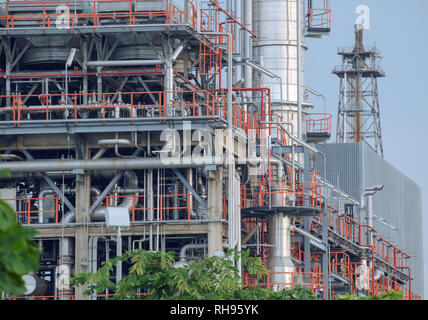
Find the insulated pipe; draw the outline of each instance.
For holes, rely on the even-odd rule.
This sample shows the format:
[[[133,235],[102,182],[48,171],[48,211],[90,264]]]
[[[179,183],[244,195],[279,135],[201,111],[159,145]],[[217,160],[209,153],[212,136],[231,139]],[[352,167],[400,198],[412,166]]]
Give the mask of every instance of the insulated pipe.
[[[177,157],[166,157],[164,158],[146,158],[124,159],[110,158],[91,160],[36,160],[16,162],[0,163],[0,170],[4,169],[8,169],[12,172],[35,172],[58,171],[70,171],[75,169],[90,170],[122,170],[145,169],[159,169],[182,168],[190,168],[201,167],[210,164],[223,165],[219,158],[213,157],[207,157],[199,159],[195,162],[186,157],[181,158]]]
[[[246,1],[244,5],[244,24],[248,29],[252,30],[252,1]],[[245,54],[244,58],[250,60],[252,59],[252,53],[251,38],[250,34],[246,32],[244,35],[244,46]],[[244,80],[245,78],[244,85],[247,88],[252,88],[252,68],[245,64]],[[247,94],[251,97],[251,92]]]
[[[124,158],[126,157],[122,155],[119,153],[118,146],[120,145],[131,146],[134,144],[128,139],[119,139],[118,137],[118,133],[116,133],[116,138],[114,139],[102,139],[97,142],[97,144],[103,147],[112,146],[114,146],[115,150],[115,155],[120,158]]]
[[[44,200],[42,199],[39,201],[38,202],[39,208],[38,219],[38,223],[43,223],[44,204]],[[45,197],[49,194],[55,194],[55,192],[51,189],[46,189],[42,191],[41,191],[38,196],[40,198],[44,198]]]
[[[112,146],[120,144],[121,145],[125,145],[132,146],[132,142],[128,139],[122,139],[116,138],[118,139],[102,139],[97,142],[98,145],[103,147]]]
[[[38,221],[39,223],[43,223],[44,199],[41,199],[41,201],[39,201],[39,210]],[[50,189],[45,189],[38,194],[38,198],[43,198],[50,194],[55,195],[55,191],[53,189],[49,188]],[[91,193],[94,193],[98,197],[101,193],[99,189],[95,187],[91,187],[90,189]],[[62,220],[62,221],[73,222],[67,220],[71,219],[66,217],[72,214],[71,210],[65,214],[63,219]],[[76,191],[74,190],[69,188],[64,191],[64,193],[72,193]]]

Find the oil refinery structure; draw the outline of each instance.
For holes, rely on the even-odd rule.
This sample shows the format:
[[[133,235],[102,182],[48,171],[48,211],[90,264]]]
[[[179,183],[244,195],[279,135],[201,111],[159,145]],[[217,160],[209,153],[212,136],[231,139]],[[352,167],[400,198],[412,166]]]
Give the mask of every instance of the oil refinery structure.
[[[35,239],[40,245],[41,259],[38,271],[25,276],[27,296],[3,298],[58,300],[104,299],[109,293],[85,296],[81,287],[73,288],[68,280],[79,272],[94,272],[108,259],[132,250],[176,251],[179,265],[206,256],[220,255],[227,249],[248,250],[266,264],[270,274],[258,280],[236,261],[244,285],[270,286],[275,290],[303,286],[320,299],[332,299],[341,294],[376,295],[391,289],[403,290],[405,301],[423,298],[421,189],[383,158],[377,79],[386,76],[379,65],[379,54],[376,48],[364,48],[362,26],[355,25],[355,47],[337,50],[343,64],[333,70],[339,81],[339,99],[335,143],[327,143],[332,135],[332,116],[320,105],[310,104],[308,97],[323,95],[305,85],[305,54],[308,38],[322,39],[330,33],[332,17],[329,1],[301,0],[153,0],[2,0],[0,6],[0,169],[9,168],[11,175],[0,179],[0,197],[12,206],[20,223],[39,232]],[[127,268],[116,267],[116,281],[126,276]]]

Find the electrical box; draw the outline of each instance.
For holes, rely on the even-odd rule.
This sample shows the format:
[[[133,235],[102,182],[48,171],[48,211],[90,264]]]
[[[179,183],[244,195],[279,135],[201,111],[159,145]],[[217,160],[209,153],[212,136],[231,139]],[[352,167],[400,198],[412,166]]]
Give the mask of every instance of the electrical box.
[[[107,208],[106,209],[105,218],[107,227],[115,227],[123,226],[127,227],[130,225],[130,221],[128,208],[122,207],[109,207]]]
[[[16,188],[11,188],[5,189],[7,188],[4,188],[0,189],[0,198],[10,205],[15,212],[16,210]]]

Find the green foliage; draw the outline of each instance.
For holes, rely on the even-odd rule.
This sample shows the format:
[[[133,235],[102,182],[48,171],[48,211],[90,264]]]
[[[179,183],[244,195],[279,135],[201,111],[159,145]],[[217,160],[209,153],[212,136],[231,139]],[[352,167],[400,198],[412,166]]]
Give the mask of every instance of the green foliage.
[[[341,295],[335,300],[402,300],[403,296],[403,291],[389,290],[391,291],[386,292],[382,292],[380,296],[373,296],[373,295],[358,297],[354,294],[349,294]]]
[[[38,244],[32,240],[36,234],[35,229],[26,228],[16,221],[16,215],[13,209],[5,202],[0,200],[0,291],[10,295],[23,295],[25,292],[25,284],[21,276],[37,270],[39,263],[39,249]]]
[[[224,258],[215,256],[204,258],[182,267],[174,266],[175,252],[151,252],[143,250],[137,250],[106,261],[96,273],[80,273],[70,280],[76,286],[87,284],[89,289],[84,292],[88,295],[94,292],[102,293],[107,289],[115,293],[113,299],[153,299],[157,300],[164,299],[171,300],[175,299],[186,300],[261,300],[266,299],[283,300],[314,299],[309,290],[300,288],[275,292],[270,289],[257,286],[243,287],[238,271],[233,262],[240,258],[242,264],[250,273],[255,275],[259,278],[267,274],[267,270],[260,258],[250,257],[249,251],[239,252],[232,250],[227,252]],[[121,279],[117,285],[110,279],[111,273],[118,261],[131,263],[128,276]],[[147,290],[148,294],[144,296],[137,296],[136,291],[140,288]]]

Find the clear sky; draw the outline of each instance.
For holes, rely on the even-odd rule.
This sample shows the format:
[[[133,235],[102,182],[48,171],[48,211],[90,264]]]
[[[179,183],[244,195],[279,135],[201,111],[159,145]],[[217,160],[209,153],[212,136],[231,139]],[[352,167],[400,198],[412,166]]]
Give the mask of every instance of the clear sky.
[[[341,60],[337,53],[337,47],[352,47],[354,43],[354,26],[358,15],[355,11],[358,6],[365,5],[370,9],[370,28],[364,31],[364,44],[368,47],[375,44],[383,57],[381,65],[387,76],[378,80],[384,158],[418,184],[422,189],[424,244],[428,243],[428,236],[425,232],[428,228],[428,177],[426,165],[428,161],[428,102],[427,98],[428,80],[428,64],[427,60],[428,48],[428,0],[330,0],[332,11],[332,30],[330,35],[321,39],[307,39],[309,49],[306,53],[306,68],[305,79],[306,85],[325,95],[327,100],[327,112],[333,113],[333,131],[336,131],[336,121],[339,92],[339,82],[337,77],[331,73],[333,68],[341,64]],[[425,297],[428,297],[428,245],[424,246]],[[322,99],[315,110],[323,113]],[[316,103],[316,98],[310,100]]]

